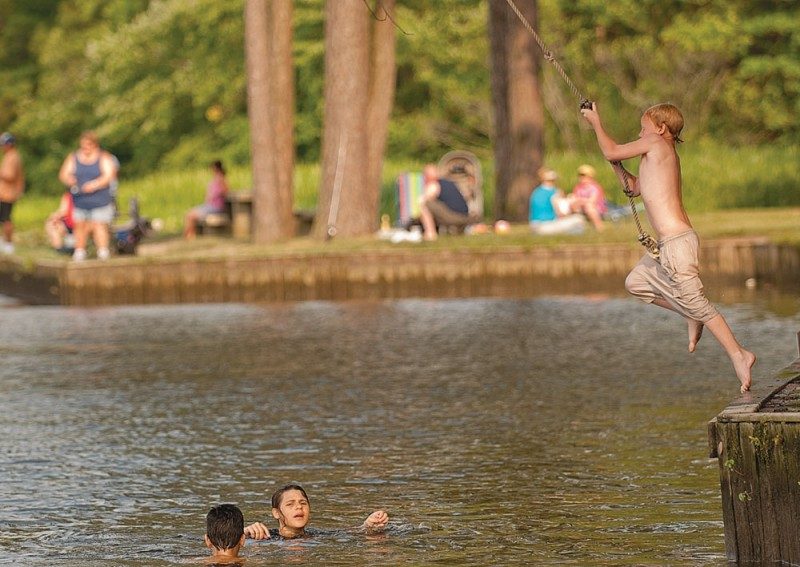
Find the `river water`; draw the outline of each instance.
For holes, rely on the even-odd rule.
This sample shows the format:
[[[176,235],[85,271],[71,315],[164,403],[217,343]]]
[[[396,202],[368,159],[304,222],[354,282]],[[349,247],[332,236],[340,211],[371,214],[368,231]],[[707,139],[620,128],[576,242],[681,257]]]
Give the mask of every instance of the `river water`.
[[[32,307],[0,302],[0,503],[0,565],[154,565],[201,564],[205,512],[220,502],[238,503],[247,520],[272,523],[268,501],[273,490],[291,481],[305,485],[312,503],[312,525],[330,533],[307,541],[249,543],[244,552],[248,566],[283,565],[725,565],[717,462],[706,459],[706,424],[737,395],[737,382],[724,354],[709,333],[694,356],[685,353],[685,326],[676,316],[628,299],[596,296],[519,299],[423,300],[275,305],[150,306],[91,309]],[[753,294],[745,301],[720,306],[742,341],[760,355],[755,380],[771,375],[797,357],[795,335],[800,328],[800,304],[796,297]],[[376,509],[386,509],[392,518],[386,535],[375,538],[345,531]]]

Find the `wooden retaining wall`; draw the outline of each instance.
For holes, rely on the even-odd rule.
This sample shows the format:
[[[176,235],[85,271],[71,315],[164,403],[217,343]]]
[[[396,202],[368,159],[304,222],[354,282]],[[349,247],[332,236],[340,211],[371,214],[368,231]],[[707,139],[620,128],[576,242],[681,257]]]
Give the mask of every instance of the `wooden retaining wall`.
[[[301,255],[173,260],[161,260],[155,257],[135,258],[115,258],[105,263],[43,262],[30,269],[8,260],[0,260],[0,293],[20,296],[20,286],[29,292],[25,301],[83,306],[160,303],[245,302],[276,302],[302,300],[332,300],[425,297],[526,296],[543,293],[590,292],[597,289],[622,289],[622,279],[641,256],[641,247],[626,245],[569,245],[537,248],[507,247],[500,249],[425,250],[402,248],[341,254]],[[728,280],[740,285],[747,279],[800,281],[800,249],[776,246],[763,239],[728,239],[703,243],[702,275],[710,281]],[[6,286],[3,281],[24,280],[24,285]]]
[[[767,564],[800,565],[800,357],[771,380],[755,384],[752,391],[738,398],[709,423],[709,445],[711,457],[718,457],[720,476],[726,552],[728,560],[743,564]],[[800,332],[797,345],[800,351]]]
[[[54,265],[42,264],[28,264],[17,259],[0,257],[0,294],[10,296],[32,304],[58,304],[61,292],[60,278],[64,271],[63,263],[58,263]]]

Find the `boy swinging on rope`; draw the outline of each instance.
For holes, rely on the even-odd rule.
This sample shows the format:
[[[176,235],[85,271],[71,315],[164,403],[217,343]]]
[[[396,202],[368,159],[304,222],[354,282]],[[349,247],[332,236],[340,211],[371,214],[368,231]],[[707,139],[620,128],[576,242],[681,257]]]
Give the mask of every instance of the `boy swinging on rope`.
[[[647,253],[627,277],[625,286],[630,293],[646,302],[674,311],[686,318],[688,323],[689,352],[694,352],[705,325],[710,330],[729,356],[741,385],[742,394],[751,388],[751,370],[756,360],[755,355],[741,346],[733,334],[725,319],[705,297],[698,269],[699,238],[693,229],[682,203],[680,161],[676,151],[684,121],[679,109],[670,104],[655,105],[644,112],[638,139],[625,144],[617,144],[604,130],[595,104],[580,111],[593,128],[604,157],[614,165],[615,172],[632,196],[641,196],[650,222],[658,238],[659,260]],[[641,157],[638,178],[623,168],[620,160]]]

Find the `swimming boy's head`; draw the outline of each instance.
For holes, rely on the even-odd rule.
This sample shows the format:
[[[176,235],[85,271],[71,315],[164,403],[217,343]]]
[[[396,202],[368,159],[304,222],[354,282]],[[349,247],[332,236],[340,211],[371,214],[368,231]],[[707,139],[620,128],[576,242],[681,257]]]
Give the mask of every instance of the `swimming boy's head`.
[[[670,134],[676,143],[681,143],[683,140],[679,137],[684,126],[684,119],[679,109],[675,106],[669,103],[663,103],[652,106],[645,111],[643,116],[648,117],[656,127],[658,129],[663,125]]]
[[[208,547],[220,551],[238,549],[244,542],[244,520],[242,512],[237,506],[230,504],[225,504],[211,508],[206,517],[206,529],[205,542]]]
[[[295,531],[302,531],[308,523],[310,516],[310,502],[305,491],[300,485],[294,484],[290,484],[278,490],[272,495],[272,514],[274,518],[278,520],[281,527],[285,527]]]

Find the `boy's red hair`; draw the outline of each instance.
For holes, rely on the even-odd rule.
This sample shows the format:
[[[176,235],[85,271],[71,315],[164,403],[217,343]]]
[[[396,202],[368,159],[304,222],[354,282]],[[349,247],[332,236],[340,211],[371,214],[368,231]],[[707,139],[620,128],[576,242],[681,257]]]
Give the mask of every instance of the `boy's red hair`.
[[[684,141],[679,137],[684,126],[684,119],[681,112],[677,107],[669,103],[663,103],[652,106],[645,111],[644,115],[651,119],[655,126],[659,127],[663,124],[671,134],[676,143],[680,143]]]

